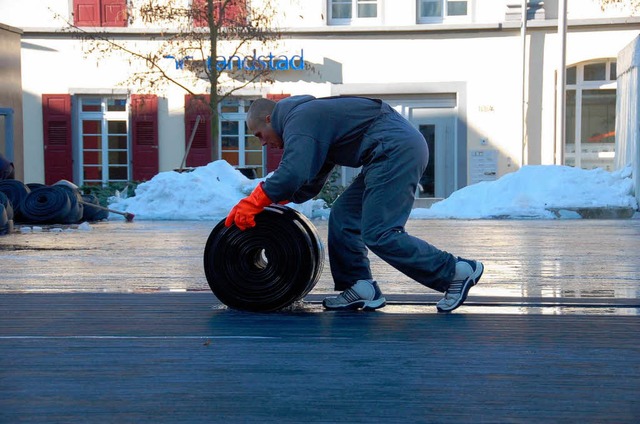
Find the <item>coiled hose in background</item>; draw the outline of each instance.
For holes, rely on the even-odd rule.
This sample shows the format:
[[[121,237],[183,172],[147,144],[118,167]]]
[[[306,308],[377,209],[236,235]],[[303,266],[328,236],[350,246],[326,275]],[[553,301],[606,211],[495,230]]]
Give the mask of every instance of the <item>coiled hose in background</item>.
[[[12,204],[11,202],[4,192],[0,191],[0,203],[4,208],[6,212],[7,218],[9,220],[13,220],[14,214]]]
[[[0,192],[4,193],[11,203],[13,209],[14,221],[18,222],[22,222],[22,203],[25,197],[29,194],[30,188],[20,181],[16,180],[2,180],[0,183]]]
[[[36,188],[27,195],[23,200],[22,209],[23,220],[28,223],[47,224],[54,224],[64,222],[69,214],[71,209],[71,201],[69,195],[66,190],[59,186],[43,186],[45,187]]]
[[[256,226],[242,232],[235,226],[225,227],[224,219],[215,226],[207,241],[204,252],[204,268],[208,283],[215,296],[224,304],[235,309],[256,312],[268,312],[282,309],[301,299],[313,289],[320,277],[324,262],[324,250],[316,229],[304,215],[286,206],[272,205],[256,216]]]
[[[64,190],[69,198],[70,204],[70,208],[68,213],[62,221],[63,224],[70,224],[77,223],[81,221],[83,216],[83,209],[82,196],[78,188],[74,186],[72,186],[59,182],[53,185]]]
[[[8,219],[7,212],[4,205],[0,202],[0,235],[4,235],[9,233],[11,230],[11,221]]]
[[[93,194],[82,194],[83,208],[83,213],[82,220],[92,222],[108,219],[109,214],[108,210],[102,209],[99,200],[97,196]]]

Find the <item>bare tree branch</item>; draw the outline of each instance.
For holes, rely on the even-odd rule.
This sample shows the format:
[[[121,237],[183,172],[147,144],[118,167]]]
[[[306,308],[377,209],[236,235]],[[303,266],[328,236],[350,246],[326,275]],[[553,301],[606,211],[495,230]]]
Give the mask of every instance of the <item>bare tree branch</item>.
[[[137,86],[157,87],[168,84],[173,85],[192,95],[196,96],[198,82],[206,81],[209,86],[210,100],[208,104],[212,114],[211,125],[215,159],[218,133],[218,105],[228,97],[253,84],[273,82],[270,69],[247,69],[243,66],[219,70],[217,64],[220,57],[250,57],[255,51],[247,51],[255,44],[268,45],[280,40],[280,32],[273,27],[275,8],[270,0],[262,1],[262,8],[248,9],[246,0],[192,0],[187,7],[182,0],[145,0],[136,7],[130,6],[127,11],[129,24],[140,26],[140,32],[132,34],[97,32],[75,25],[72,21],[56,13],[57,18],[65,22],[65,30],[82,39],[84,55],[105,58],[115,54],[127,55],[129,63],[134,69],[126,81]],[[151,51],[141,51],[131,42],[132,37],[147,41],[158,41],[159,45]],[[174,59],[190,83],[169,73],[167,69],[168,57]],[[220,56],[219,51],[226,52]]]
[[[631,13],[636,13],[640,11],[640,0],[599,0],[601,5],[602,11],[610,7],[617,7],[621,8],[628,7]]]

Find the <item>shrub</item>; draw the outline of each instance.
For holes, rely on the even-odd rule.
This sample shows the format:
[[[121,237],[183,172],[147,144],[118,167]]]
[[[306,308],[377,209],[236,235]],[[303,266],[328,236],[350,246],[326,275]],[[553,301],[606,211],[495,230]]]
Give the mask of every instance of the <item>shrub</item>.
[[[316,197],[317,199],[321,199],[325,201],[326,205],[330,208],[337,199],[344,191],[347,188],[336,182],[340,179],[341,173],[335,168],[331,173],[327,181],[320,192]]]
[[[135,182],[130,182],[109,183],[106,185],[84,185],[79,188],[83,194],[92,194],[96,196],[102,206],[108,206],[108,199],[115,195],[116,191],[122,193],[123,197],[131,197],[135,196],[135,190],[140,182]]]

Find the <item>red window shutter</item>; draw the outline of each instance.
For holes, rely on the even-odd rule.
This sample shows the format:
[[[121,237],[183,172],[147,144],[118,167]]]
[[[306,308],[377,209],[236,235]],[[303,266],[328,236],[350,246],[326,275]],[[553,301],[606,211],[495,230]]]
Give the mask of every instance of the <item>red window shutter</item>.
[[[283,153],[282,149],[271,148],[267,146],[266,162],[267,169],[267,173],[274,171],[279,165],[281,161]],[[267,98],[276,102],[283,99],[292,96],[289,94],[267,94]]]
[[[145,95],[133,94],[131,97],[131,123],[132,145],[132,175],[134,181],[145,181],[150,179],[159,172],[158,129],[158,99],[156,95]]]
[[[246,0],[230,0],[226,5],[222,11],[223,13],[222,19],[221,26],[241,26],[245,24],[247,19],[247,7]]]
[[[68,94],[42,94],[43,119],[45,183],[49,185],[63,179],[73,181],[72,135],[71,116],[71,96]]]
[[[186,161],[186,167],[195,167],[207,165],[212,159],[211,120],[211,110],[208,104],[210,96],[206,95],[199,96],[185,95],[185,148],[189,148],[189,141],[198,116],[200,116],[200,120],[197,127],[194,138],[189,150]]]
[[[229,0],[225,5],[225,0],[213,0],[213,17],[219,27],[230,26],[245,25],[247,17],[247,5],[246,0]],[[207,13],[207,0],[192,0],[192,4],[193,22],[195,27],[204,27],[208,26]]]
[[[191,7],[192,14],[193,20],[193,25],[196,27],[208,27],[207,12],[207,0],[192,0]],[[214,9],[216,6],[216,0],[214,0]]]
[[[127,26],[127,13],[126,0],[102,0],[101,21],[102,26],[117,27],[123,27]]]
[[[74,18],[74,24],[77,26],[101,26],[100,13],[100,0],[74,0],[73,4]]]

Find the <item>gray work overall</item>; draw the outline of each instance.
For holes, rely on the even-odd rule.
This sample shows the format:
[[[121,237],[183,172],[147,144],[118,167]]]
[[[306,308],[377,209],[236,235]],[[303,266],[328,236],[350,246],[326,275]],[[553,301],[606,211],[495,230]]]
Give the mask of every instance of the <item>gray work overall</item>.
[[[331,270],[336,290],[345,290],[361,279],[372,279],[367,249],[409,277],[428,287],[441,292],[446,291],[454,275],[456,257],[406,233],[404,227],[411,212],[417,184],[427,165],[429,158],[428,147],[423,136],[405,119],[389,106],[384,103],[380,115],[371,125],[363,137],[377,145],[361,172],[332,206],[329,221],[328,246]]]

